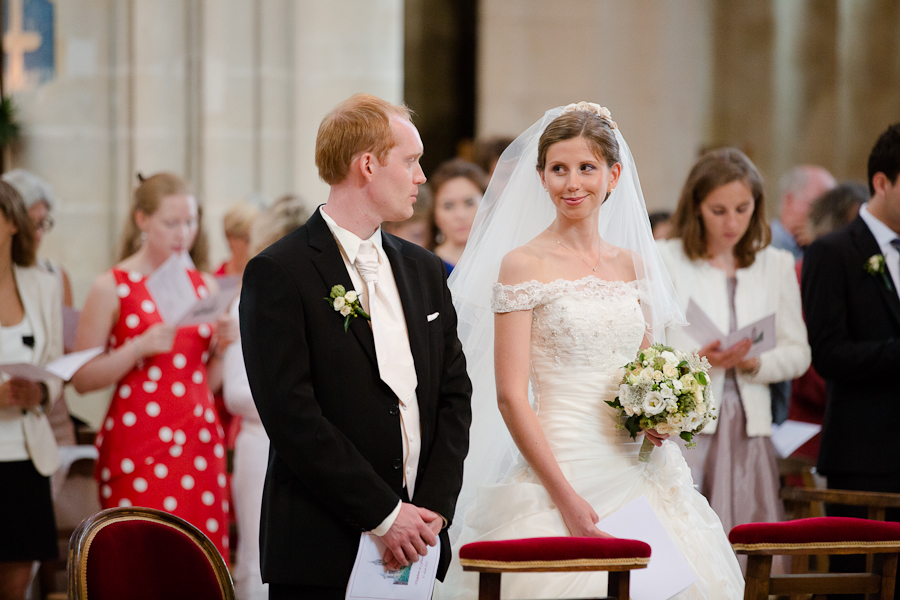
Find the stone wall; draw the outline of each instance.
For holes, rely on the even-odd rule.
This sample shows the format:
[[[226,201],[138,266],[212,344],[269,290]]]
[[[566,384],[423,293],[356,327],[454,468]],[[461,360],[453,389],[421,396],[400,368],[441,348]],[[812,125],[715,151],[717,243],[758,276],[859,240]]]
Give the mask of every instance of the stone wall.
[[[45,239],[41,254],[59,260],[72,276],[76,305],[82,306],[93,279],[117,260],[117,244],[137,174],[168,170],[183,175],[190,181],[203,208],[215,266],[227,256],[220,220],[230,203],[247,198],[269,200],[288,192],[299,193],[312,207],[324,201],[327,188],[318,179],[313,160],[314,137],[320,120],[333,105],[355,92],[366,91],[398,103],[403,99],[403,0],[330,0],[326,3],[307,0],[69,0],[55,3],[56,74],[46,83],[10,89],[23,125],[23,141],[12,155],[12,165],[31,170],[52,183],[60,202],[55,212],[57,226]],[[95,424],[102,418],[108,393],[78,399],[72,391],[72,410]]]

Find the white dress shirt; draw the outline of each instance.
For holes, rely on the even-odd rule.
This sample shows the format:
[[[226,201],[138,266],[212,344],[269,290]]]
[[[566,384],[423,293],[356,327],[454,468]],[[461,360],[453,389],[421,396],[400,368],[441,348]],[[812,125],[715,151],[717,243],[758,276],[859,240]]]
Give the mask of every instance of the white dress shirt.
[[[417,400],[414,394],[409,401],[401,404],[401,434],[404,466],[403,475],[404,484],[411,499],[413,494],[421,448],[421,429]],[[357,255],[363,240],[353,233],[341,227],[320,207],[319,211],[335,238],[341,251],[341,255],[349,274],[355,290],[361,293],[360,301],[365,311],[369,312],[367,294],[362,293],[367,287],[355,265]],[[379,227],[370,239],[378,252],[382,272],[386,271],[389,276],[379,280],[380,290],[390,298],[391,303],[396,303],[402,314],[402,304],[389,261],[383,249],[381,230]],[[384,535],[390,528],[399,513],[401,501],[379,526],[371,531],[377,535]]]
[[[896,239],[900,236],[868,211],[867,203],[860,208],[859,215],[863,220],[869,229],[879,246],[894,285],[894,289],[896,293],[900,294],[900,253],[891,243],[892,240]]]

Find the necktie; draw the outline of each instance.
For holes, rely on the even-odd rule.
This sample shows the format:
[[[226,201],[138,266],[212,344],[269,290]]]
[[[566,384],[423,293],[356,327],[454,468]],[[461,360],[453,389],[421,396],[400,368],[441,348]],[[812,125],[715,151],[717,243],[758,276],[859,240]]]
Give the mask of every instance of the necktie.
[[[379,275],[382,270],[377,250],[371,240],[364,240],[360,246],[355,262],[358,272],[366,284],[370,317],[376,351],[377,362],[381,379],[389,386],[399,399],[404,461],[403,475],[409,496],[413,496],[420,449],[420,441],[418,431],[419,412],[415,394],[417,379],[399,297],[390,298],[386,284],[379,285]]]

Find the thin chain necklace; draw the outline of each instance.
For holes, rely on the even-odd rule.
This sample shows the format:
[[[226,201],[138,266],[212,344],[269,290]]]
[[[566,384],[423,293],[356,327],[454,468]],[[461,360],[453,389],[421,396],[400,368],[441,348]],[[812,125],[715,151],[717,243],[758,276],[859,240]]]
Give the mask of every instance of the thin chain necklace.
[[[548,232],[551,236],[558,244],[578,258],[583,262],[595,272],[596,272],[602,259],[602,252],[599,258],[596,265],[592,266],[578,254],[566,246],[558,239],[548,229]]]

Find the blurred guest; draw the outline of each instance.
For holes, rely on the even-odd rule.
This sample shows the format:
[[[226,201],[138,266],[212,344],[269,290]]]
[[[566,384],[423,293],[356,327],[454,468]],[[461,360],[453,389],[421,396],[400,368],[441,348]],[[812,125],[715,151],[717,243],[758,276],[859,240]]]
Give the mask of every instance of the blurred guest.
[[[444,262],[449,274],[462,256],[480,202],[487,185],[487,176],[483,169],[472,163],[456,158],[441,164],[430,179],[430,185],[434,199],[431,222],[432,226],[434,251]]]
[[[49,476],[59,467],[59,455],[45,412],[59,395],[61,385],[58,379],[35,382],[0,374],[0,481],[4,490],[0,495],[0,512],[3,516],[3,532],[0,536],[0,598],[23,600],[30,580],[33,561],[58,558],[57,534],[52,504]],[[35,266],[37,242],[35,228],[19,193],[9,184],[0,181],[0,363],[28,363],[43,366],[62,355],[61,292],[58,279]]]
[[[57,202],[51,186],[44,180],[29,172],[21,169],[16,169],[2,174],[2,179],[14,187],[22,197],[35,228],[36,251],[38,251],[44,235],[52,229],[54,224],[52,212]],[[56,398],[48,415],[58,445],[76,445],[76,436],[74,424],[69,414],[64,392],[61,388],[60,396]],[[36,266],[53,275],[59,280],[62,292],[61,305],[60,309],[63,313],[64,333],[69,326],[67,319],[77,320],[77,313],[69,311],[68,316],[62,306],[71,308],[73,304],[71,286],[68,274],[64,268],[53,260],[37,258]],[[64,351],[71,351],[72,340],[64,335]],[[61,472],[57,477],[65,477]]]
[[[808,227],[810,239],[815,240],[852,222],[857,216],[860,208],[868,199],[867,189],[864,185],[856,183],[842,183],[824,194],[811,205]],[[790,402],[789,418],[798,421],[822,424],[826,405],[826,391],[824,381],[811,365],[806,373],[793,381]],[[817,459],[820,441],[819,433],[794,452],[792,456],[805,458],[813,463]],[[796,270],[799,281],[803,260],[799,259],[796,264]]]
[[[803,250],[811,241],[807,227],[807,220],[811,204],[817,198],[836,185],[834,177],[824,168],[814,165],[801,165],[795,167],[783,176],[780,183],[780,209],[779,218],[771,221],[772,247],[790,251],[796,260],[802,257]]]
[[[489,138],[477,139],[474,144],[474,162],[486,172],[489,178],[492,177],[499,159],[503,152],[515,139],[507,136],[495,136]]]
[[[419,185],[417,200],[413,207],[413,216],[403,221],[393,222],[386,222],[382,224],[382,229],[387,232],[403,239],[409,241],[427,249],[431,249],[430,244],[431,240],[430,213],[432,205],[432,200],[430,190],[427,184]]]
[[[893,374],[900,370],[900,198],[900,122],[882,132],[868,158],[868,182],[870,198],[850,225],[818,239],[807,249],[802,270],[803,301],[815,369],[826,380],[827,402],[817,466],[831,489],[900,493],[900,447],[896,442],[896,423],[900,422],[900,404]],[[865,562],[851,557],[831,557],[831,568],[837,571],[851,570]],[[865,516],[865,509],[825,505],[828,515]],[[900,509],[888,509],[887,520],[900,521]],[[900,597],[900,587],[894,597]]]
[[[223,393],[226,406],[231,413],[241,417],[241,429],[235,442],[232,490],[237,520],[238,544],[233,575],[237,600],[263,600],[268,597],[268,585],[261,582],[259,536],[262,497],[268,461],[269,440],[261,422],[250,389],[244,364],[242,346],[239,338],[225,350],[224,363],[225,371]],[[279,199],[256,219],[250,234],[250,254],[254,255],[305,223],[310,215],[301,199],[295,196],[286,196]],[[238,318],[239,300],[230,309],[233,318]]]
[[[193,249],[198,233],[198,205],[185,182],[171,173],[160,173],[139,181],[123,236],[122,262],[97,278],[88,295],[76,337],[77,350],[103,346],[108,350],[85,365],[72,378],[77,391],[82,393],[117,384],[96,444],[100,454],[95,475],[100,485],[100,501],[103,508],[134,505],[161,509],[186,519],[206,534],[228,560],[228,542],[225,464],[222,428],[217,418],[210,391],[221,385],[223,349],[237,335],[234,320],[223,318],[215,327],[207,323],[179,328],[163,321],[146,287],[147,277],[172,256]],[[186,270],[198,299],[217,291],[214,278],[191,267]]]
[[[241,276],[249,258],[250,231],[253,223],[260,212],[257,207],[245,201],[241,201],[231,206],[225,214],[223,219],[225,236],[232,256],[222,264],[215,273],[216,276]]]
[[[57,201],[52,189],[48,183],[34,174],[22,169],[15,169],[2,175],[2,180],[13,186],[20,194],[35,226],[36,236],[36,245],[38,250],[45,234],[53,228],[55,222],[52,215],[53,210]],[[72,292],[68,272],[57,263],[48,259],[38,259],[35,265],[59,277],[63,294],[62,302],[66,306],[73,306]]]
[[[670,231],[671,231],[671,219],[672,213],[669,211],[656,211],[649,214],[650,224],[654,239],[667,239]]]
[[[799,377],[809,366],[810,358],[792,255],[768,246],[770,234],[766,221],[762,179],[755,165],[738,149],[726,148],[705,153],[692,168],[680,196],[669,239],[658,244],[683,307],[692,299],[721,331],[728,334],[771,314],[776,314],[776,347],[754,358],[746,358],[753,343],[748,338],[724,349],[717,340],[698,350],[713,365],[710,374],[718,417],[695,439],[699,448],[684,452],[695,481],[719,516],[726,531],[741,523],[777,521],[783,519],[776,454],[770,438],[772,423],[769,383]],[[667,344],[686,349],[698,347],[686,327],[667,332]]]

